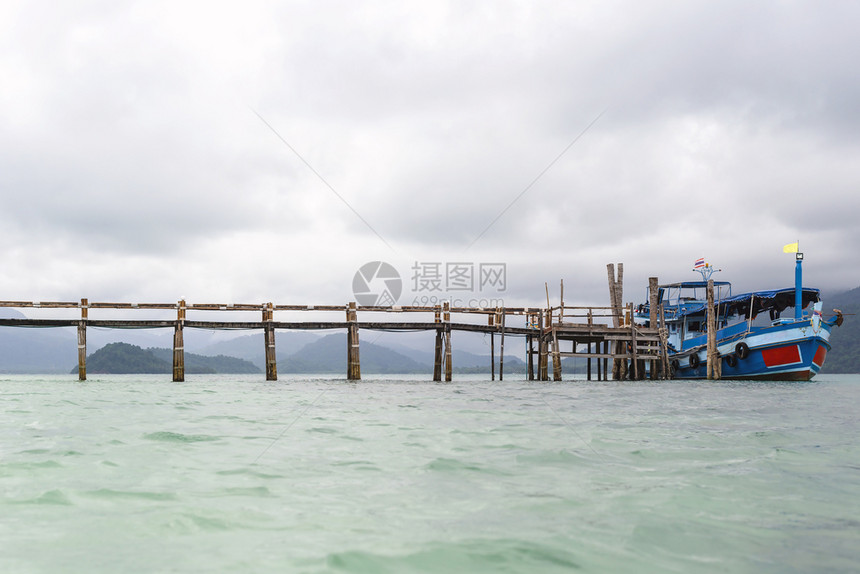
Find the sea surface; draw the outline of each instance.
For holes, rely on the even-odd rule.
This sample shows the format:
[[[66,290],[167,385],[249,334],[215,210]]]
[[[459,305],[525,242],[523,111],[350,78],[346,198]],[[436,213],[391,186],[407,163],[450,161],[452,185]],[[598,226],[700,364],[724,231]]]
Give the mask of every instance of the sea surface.
[[[173,383],[165,376],[92,376],[83,384],[71,376],[0,376],[0,573],[298,572],[303,573],[636,572],[814,573],[860,572],[860,375],[823,375],[811,382],[526,382],[521,375],[493,382],[482,376],[456,376],[454,383],[432,383],[429,377],[366,377],[361,382],[297,376],[266,383],[261,376],[189,376],[186,383]]]

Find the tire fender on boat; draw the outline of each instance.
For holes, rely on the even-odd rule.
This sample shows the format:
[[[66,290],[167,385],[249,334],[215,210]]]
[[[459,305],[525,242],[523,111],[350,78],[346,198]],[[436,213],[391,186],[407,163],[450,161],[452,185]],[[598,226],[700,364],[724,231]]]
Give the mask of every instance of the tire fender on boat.
[[[745,342],[741,342],[736,345],[735,350],[738,358],[742,360],[747,358],[749,355],[749,346]]]
[[[725,356],[726,364],[730,367],[735,367],[737,364],[737,356],[733,354],[730,354]]]
[[[700,363],[700,362],[699,358],[697,354],[691,354],[689,358],[689,366],[694,369],[698,367]]]

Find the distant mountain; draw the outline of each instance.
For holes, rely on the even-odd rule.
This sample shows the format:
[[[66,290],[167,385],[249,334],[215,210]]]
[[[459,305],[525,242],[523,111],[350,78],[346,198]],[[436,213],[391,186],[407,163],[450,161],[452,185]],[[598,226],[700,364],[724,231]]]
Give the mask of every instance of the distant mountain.
[[[106,345],[87,357],[87,373],[96,374],[171,374],[173,368],[172,359],[173,349],[154,348],[144,349],[135,345],[119,342]],[[185,374],[244,373],[259,373],[260,369],[248,362],[237,358],[223,356],[209,357],[185,352]],[[77,365],[70,371],[77,374]]]
[[[321,338],[303,347],[300,351],[278,360],[278,371],[286,373],[346,373],[346,333],[336,333]],[[362,373],[375,374],[407,374],[432,372],[432,365],[422,364],[391,349],[370,343],[362,342],[359,350]]]
[[[455,369],[479,369],[470,372],[484,372],[480,369],[485,369],[489,374],[490,370],[490,359],[489,354],[483,355],[457,349],[455,339],[452,345],[452,362]],[[431,344],[431,349],[426,351],[409,348],[398,345],[391,345],[390,348],[422,364],[432,366],[435,361],[435,350]],[[505,352],[505,364],[506,368],[510,365],[513,369],[517,365],[525,366],[525,362],[518,357]],[[499,358],[498,354],[500,349],[497,341],[495,361],[498,369]]]
[[[0,372],[7,373],[66,373],[69,365],[77,362],[77,342],[75,329],[64,328],[36,329],[17,327],[0,327]],[[24,316],[10,309],[5,309],[4,318],[24,318]]]
[[[843,325],[832,329],[830,341],[832,348],[826,358],[822,371],[826,373],[860,373],[860,287],[854,289],[844,293],[824,298],[824,316],[832,315],[832,309],[837,308],[846,314]]]
[[[208,345],[199,350],[201,354],[209,356],[218,355],[225,355],[240,358],[257,365],[261,370],[265,368],[265,349],[263,333],[255,333]],[[276,347],[278,355],[288,356],[298,352],[308,344],[319,340],[321,336],[305,331],[285,331],[277,330],[275,337]]]

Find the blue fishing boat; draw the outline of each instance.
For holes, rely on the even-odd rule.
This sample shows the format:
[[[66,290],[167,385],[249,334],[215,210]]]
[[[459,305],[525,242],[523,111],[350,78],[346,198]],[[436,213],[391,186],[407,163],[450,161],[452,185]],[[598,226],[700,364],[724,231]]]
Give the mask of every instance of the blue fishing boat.
[[[785,245],[784,252],[796,252],[795,287],[734,295],[727,281],[713,281],[717,352],[721,365],[721,379],[809,380],[819,372],[830,349],[829,338],[833,327],[842,325],[843,317],[841,311],[834,309],[832,315],[826,317],[823,312],[819,289],[802,287],[802,255],[795,244]],[[695,262],[694,271],[701,272],[702,280],[660,285],[658,291],[658,303],[663,310],[668,346],[668,355],[676,378],[702,379],[707,377],[707,288],[710,277],[717,270],[702,259]],[[649,304],[641,304],[634,311],[634,322],[648,325],[650,314]],[[783,313],[792,307],[794,316],[784,317]]]

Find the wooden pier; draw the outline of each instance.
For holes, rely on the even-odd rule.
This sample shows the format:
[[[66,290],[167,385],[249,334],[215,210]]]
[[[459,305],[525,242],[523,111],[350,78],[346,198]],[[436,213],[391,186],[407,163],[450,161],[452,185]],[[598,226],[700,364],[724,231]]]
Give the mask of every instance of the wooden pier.
[[[651,377],[672,377],[668,366],[665,330],[636,326],[632,320],[632,304],[621,305],[621,268],[619,264],[619,278],[610,278],[610,307],[573,307],[564,305],[563,286],[560,305],[546,308],[492,308],[452,307],[447,304],[432,306],[359,307],[354,301],[344,305],[304,305],[187,303],[184,299],[174,303],[127,303],[91,302],[85,298],[77,302],[46,302],[0,301],[0,307],[24,309],[79,309],[80,318],[1,318],[0,326],[27,327],[76,327],[78,348],[78,379],[86,381],[87,327],[126,329],[174,328],[173,381],[185,380],[184,329],[229,330],[262,330],[264,335],[266,380],[277,381],[276,330],[344,330],[347,334],[347,380],[361,380],[359,333],[363,330],[404,332],[419,331],[435,332],[433,381],[451,381],[453,377],[452,350],[452,333],[457,331],[489,334],[491,343],[490,367],[495,380],[495,335],[500,339],[499,379],[503,380],[505,336],[526,338],[528,380],[548,381],[548,363],[552,361],[553,381],[562,380],[562,357],[586,358],[588,380],[592,379],[594,365],[598,380],[629,378],[645,378],[645,361],[650,362]],[[91,316],[91,311],[126,311],[148,310],[176,312],[175,319],[98,319]],[[201,320],[192,315],[213,312],[259,312],[260,321]],[[276,314],[316,314],[343,313],[344,321],[298,320],[276,320]],[[359,315],[383,314],[388,321],[359,320]],[[509,319],[518,319],[524,326],[513,326]],[[658,325],[658,317],[653,317],[650,325]],[[407,320],[414,316],[425,320]],[[570,351],[562,350],[570,342]]]

